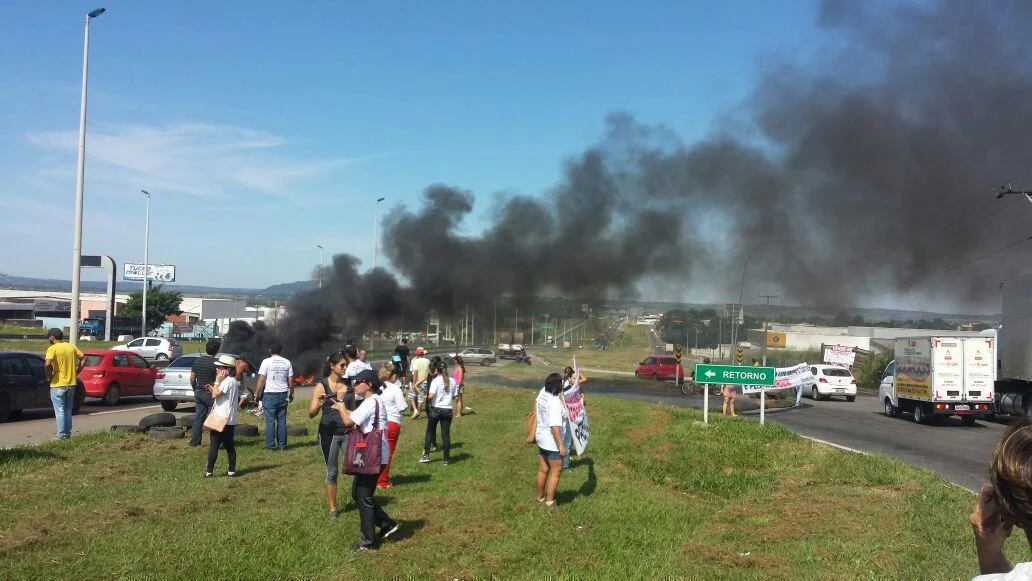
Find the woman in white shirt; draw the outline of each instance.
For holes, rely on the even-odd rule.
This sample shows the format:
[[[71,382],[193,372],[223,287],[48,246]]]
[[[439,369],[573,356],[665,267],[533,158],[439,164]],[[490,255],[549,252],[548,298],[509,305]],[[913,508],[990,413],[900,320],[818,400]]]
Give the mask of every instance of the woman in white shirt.
[[[209,384],[204,387],[211,392],[213,399],[213,406],[210,413],[227,418],[226,424],[221,432],[210,430],[210,442],[205,477],[212,477],[214,468],[220,447],[224,447],[227,453],[228,465],[227,477],[236,477],[236,452],[234,438],[236,419],[238,407],[237,402],[241,386],[235,376],[237,358],[227,355],[221,355],[215,360],[216,374],[215,385]]]
[[[381,456],[381,470],[389,460],[389,450],[386,436],[387,422],[387,409],[380,395],[376,395],[375,389],[379,382],[375,371],[365,370],[353,378],[352,385],[356,396],[362,397],[362,403],[353,411],[349,412],[342,402],[334,405],[346,427],[354,428],[366,434],[375,429],[380,430],[382,435]],[[356,474],[353,478],[352,497],[357,504],[360,515],[360,534],[359,541],[353,548],[357,551],[375,550],[377,543],[398,531],[399,525],[379,505],[374,498],[378,474]]]
[[[425,463],[430,462],[429,454],[434,440],[438,423],[441,427],[444,465],[448,465],[450,460],[450,430],[453,414],[453,403],[458,387],[453,378],[448,375],[446,364],[442,361],[436,361],[433,371],[435,375],[430,384],[427,397],[429,408],[427,426],[424,438],[424,453],[418,462]]]
[[[381,489],[388,489],[393,487],[389,480],[389,472],[400,433],[402,417],[409,407],[401,387],[400,370],[394,363],[389,361],[384,364],[378,375],[382,385],[380,397],[386,407],[387,423],[387,439],[389,450],[388,460],[378,479],[377,487]]]
[[[569,454],[565,443],[567,424],[564,407],[561,400],[563,389],[563,377],[557,373],[552,373],[547,376],[544,387],[539,393],[535,403],[536,415],[536,429],[535,440],[539,449],[539,470],[536,477],[537,500],[551,507],[555,505],[555,495],[563,467],[563,459]]]

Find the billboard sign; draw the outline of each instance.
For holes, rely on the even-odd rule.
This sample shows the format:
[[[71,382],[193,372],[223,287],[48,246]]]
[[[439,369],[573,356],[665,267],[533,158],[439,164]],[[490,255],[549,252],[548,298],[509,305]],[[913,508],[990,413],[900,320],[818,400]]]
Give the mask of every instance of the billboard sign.
[[[159,282],[175,282],[175,265],[149,265],[149,271],[143,264],[129,263],[123,264],[123,280],[139,281],[143,281],[145,277],[145,271],[147,280]]]

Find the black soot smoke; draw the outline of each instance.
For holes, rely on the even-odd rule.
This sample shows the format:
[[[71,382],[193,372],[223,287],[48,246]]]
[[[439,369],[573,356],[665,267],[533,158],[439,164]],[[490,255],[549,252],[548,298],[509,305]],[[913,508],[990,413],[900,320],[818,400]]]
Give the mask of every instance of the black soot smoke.
[[[1031,185],[1032,150],[1024,145],[1032,119],[1032,59],[1028,58],[1026,24],[1032,21],[1032,3],[1018,0],[984,3],[959,0],[899,4],[830,0],[821,3],[818,20],[826,41],[803,59],[766,66],[749,98],[702,141],[688,144],[666,127],[642,125],[626,114],[611,114],[601,141],[565,162],[560,183],[543,196],[503,195],[485,218],[473,219],[474,195],[460,188],[434,184],[424,192],[422,208],[398,208],[385,218],[385,254],[407,283],[404,287],[382,269],[359,275],[354,257],[337,256],[331,270],[333,283],[294,301],[283,335],[301,350],[319,348],[336,324],[345,334],[390,319],[422,319],[429,308],[451,315],[469,306],[483,313],[498,296],[519,298],[552,293],[589,301],[634,294],[649,284],[678,284],[687,300],[702,293],[737,302],[743,267],[750,260],[746,302],[762,287],[780,292],[781,300],[831,308],[859,306],[883,293],[919,289],[923,295],[945,297],[960,306],[992,303],[999,279],[1026,272],[1028,246],[996,251],[1030,235],[1028,207],[1016,196],[997,202],[991,188],[1005,181]]]

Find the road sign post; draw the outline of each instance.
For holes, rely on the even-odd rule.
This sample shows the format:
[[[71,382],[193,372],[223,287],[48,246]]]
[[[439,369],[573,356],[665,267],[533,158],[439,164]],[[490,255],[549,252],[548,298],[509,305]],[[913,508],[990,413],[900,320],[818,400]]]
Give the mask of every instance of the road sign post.
[[[740,385],[761,386],[761,394],[760,417],[761,425],[765,423],[765,395],[766,387],[773,386],[775,382],[775,369],[771,367],[745,367],[734,365],[697,364],[695,370],[695,381],[705,384]]]

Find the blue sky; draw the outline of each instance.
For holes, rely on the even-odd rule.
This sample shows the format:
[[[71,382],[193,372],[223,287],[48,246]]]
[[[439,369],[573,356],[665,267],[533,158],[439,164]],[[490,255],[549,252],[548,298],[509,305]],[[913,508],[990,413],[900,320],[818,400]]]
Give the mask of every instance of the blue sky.
[[[374,199],[386,195],[385,208],[416,203],[424,187],[440,182],[473,190],[481,213],[499,191],[542,194],[557,181],[563,160],[599,138],[608,112],[627,111],[646,123],[664,123],[688,139],[705,135],[716,119],[746,97],[763,63],[805,51],[815,36],[816,1],[769,2],[764,0],[613,2],[307,2],[225,1],[53,1],[8,3],[0,27],[0,191],[8,236],[26,243],[1,245],[0,270],[13,275],[70,278],[83,21],[89,9],[108,8],[91,26],[89,114],[83,253],[112,255],[117,262],[143,262],[144,188],[153,193],[150,262],[176,264],[178,283],[231,287],[255,287],[308,278],[318,261],[318,242],[330,252],[350,252],[371,266]],[[225,261],[242,250],[251,262]],[[84,271],[84,278],[102,280],[101,272]],[[464,227],[475,233],[476,219]]]

